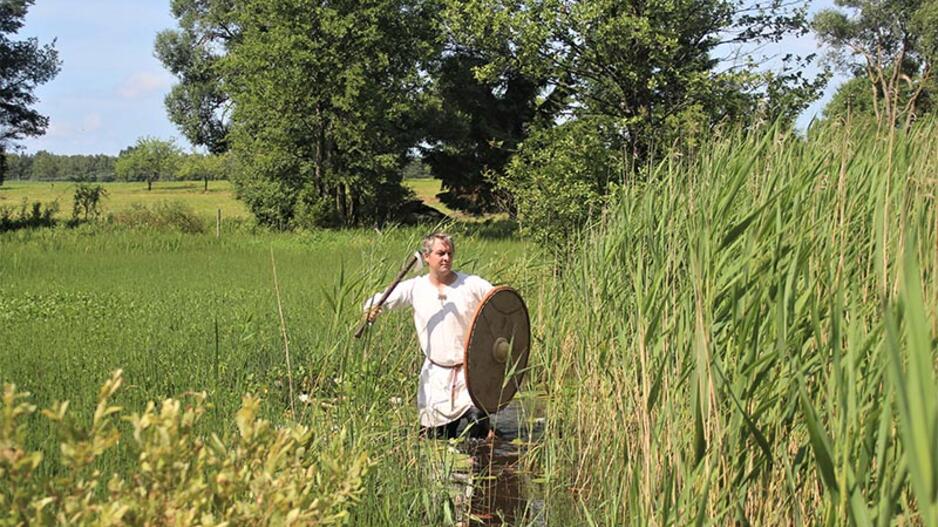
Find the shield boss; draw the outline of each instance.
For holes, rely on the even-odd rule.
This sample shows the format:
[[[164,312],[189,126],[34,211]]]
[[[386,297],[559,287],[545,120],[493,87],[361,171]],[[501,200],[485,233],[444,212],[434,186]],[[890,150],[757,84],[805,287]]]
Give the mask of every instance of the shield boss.
[[[476,407],[490,414],[495,412],[508,404],[518,390],[527,366],[530,344],[530,326],[528,313],[523,300],[515,290],[507,286],[498,286],[488,293],[476,310],[466,339],[464,364],[467,386],[472,400]]]

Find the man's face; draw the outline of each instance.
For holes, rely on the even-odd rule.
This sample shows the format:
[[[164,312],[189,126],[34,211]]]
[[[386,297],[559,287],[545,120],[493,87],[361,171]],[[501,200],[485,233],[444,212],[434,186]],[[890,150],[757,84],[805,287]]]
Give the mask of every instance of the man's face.
[[[429,253],[425,257],[426,262],[431,272],[439,276],[443,276],[448,275],[452,268],[453,251],[450,245],[442,240],[436,239],[433,244]]]

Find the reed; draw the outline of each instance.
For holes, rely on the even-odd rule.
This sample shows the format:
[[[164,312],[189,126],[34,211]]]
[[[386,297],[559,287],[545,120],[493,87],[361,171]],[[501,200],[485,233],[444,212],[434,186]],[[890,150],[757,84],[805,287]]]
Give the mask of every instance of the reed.
[[[758,525],[878,525],[909,524],[938,525],[935,360],[938,286],[934,279],[938,257],[936,208],[938,131],[933,120],[898,135],[894,145],[865,126],[817,128],[804,138],[774,129],[716,139],[699,157],[667,159],[644,183],[624,187],[618,201],[587,233],[582,249],[568,264],[542,320],[547,390],[551,394],[545,464],[553,470],[554,495],[601,525],[753,524]]]

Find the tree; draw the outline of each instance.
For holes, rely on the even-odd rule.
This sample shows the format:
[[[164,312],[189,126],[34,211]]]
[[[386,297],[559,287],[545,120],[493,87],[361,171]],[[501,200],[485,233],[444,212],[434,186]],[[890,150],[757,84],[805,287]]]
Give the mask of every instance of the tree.
[[[33,160],[33,156],[26,154],[7,154],[6,157],[7,170],[6,174],[10,179],[17,180],[27,180],[31,178]]]
[[[846,86],[844,94],[859,102],[868,105],[879,124],[893,126],[901,124],[906,127],[930,107],[928,90],[933,84],[932,80],[935,60],[938,56],[938,0],[836,0],[837,9],[826,9],[816,14],[812,24],[820,40],[832,48],[832,58],[838,67],[860,78],[865,78],[869,95],[862,100],[856,98],[856,84]],[[831,114],[839,109],[836,104],[825,114]]]
[[[724,120],[744,121],[759,117],[770,120],[780,116],[793,117],[815,97],[824,79],[806,79],[792,68],[778,73],[761,73],[755,64],[718,71],[717,48],[779,40],[788,33],[805,31],[805,9],[788,9],[782,0],[754,6],[733,0],[638,0],[630,2],[615,0],[454,0],[447,2],[446,21],[456,40],[469,48],[488,50],[489,62],[474,69],[481,79],[498,78],[508,71],[516,71],[534,79],[544,79],[549,90],[541,97],[554,99],[571,119],[580,116],[604,116],[619,122],[612,130],[611,144],[617,143],[633,164],[644,163],[666,149],[688,126],[704,130]],[[797,56],[787,66],[794,68],[799,64]]]
[[[222,75],[219,69],[219,63],[231,45],[237,42],[240,31],[233,17],[235,0],[172,0],[170,5],[172,13],[179,23],[179,29],[163,31],[156,36],[155,54],[165,67],[180,80],[165,98],[165,105],[170,119],[193,145],[205,146],[210,153],[217,154],[227,151],[229,147],[228,134],[230,126],[230,99],[222,85]]]
[[[618,168],[622,166],[621,152],[607,144],[604,139],[610,135],[605,128],[615,125],[611,119],[600,117],[587,117],[566,122],[552,128],[544,128],[533,133],[518,154],[513,157],[506,168],[506,175],[498,181],[498,186],[515,197],[517,208],[516,214],[522,235],[529,237],[539,246],[558,256],[564,256],[570,248],[569,244],[574,234],[580,230],[603,209],[619,175]]]
[[[463,48],[445,51],[432,70],[434,106],[425,119],[427,130],[423,158],[437,178],[441,179],[444,191],[439,196],[442,202],[453,209],[474,213],[494,212],[500,204],[495,193],[495,181],[504,176],[504,168],[518,145],[526,137],[534,121],[548,105],[538,105],[537,100],[545,84],[515,71],[507,71],[501,78],[484,81],[474,76],[474,69],[486,65],[483,53]]]
[[[11,40],[9,35],[14,35],[22,28],[25,15],[35,0],[3,0],[0,4],[0,185],[5,178],[6,152],[12,143],[25,137],[42,135],[48,125],[48,118],[31,108],[37,101],[34,91],[36,87],[51,80],[59,72],[60,62],[53,43],[40,46],[37,39],[33,38],[19,41]]]
[[[61,168],[60,157],[50,153],[44,150],[40,150],[34,155],[32,165],[32,179],[42,181],[54,181],[63,179],[61,172]]]
[[[141,137],[134,146],[121,152],[115,164],[115,170],[117,178],[124,181],[146,181],[148,185],[148,190],[152,190],[153,181],[171,179],[175,175],[182,152],[174,142],[151,137]]]
[[[322,225],[351,225],[386,221],[408,193],[400,184],[401,171],[419,137],[418,108],[422,106],[422,86],[426,81],[419,66],[432,47],[436,0],[374,0],[366,2],[327,2],[312,0],[173,0],[173,10],[181,29],[163,34],[157,44],[157,55],[181,78],[180,91],[218,94],[204,105],[188,104],[184,113],[192,128],[221,129],[211,123],[215,116],[225,116],[225,147],[230,148],[239,170],[232,178],[237,192],[261,223],[283,228],[299,223]],[[196,143],[211,146],[212,142],[185,132]],[[222,112],[198,110],[216,106],[223,99]]]
[[[208,180],[215,180],[228,179],[231,171],[231,158],[228,154],[212,155],[191,154],[183,156],[178,166],[176,177],[182,180],[202,180],[204,184],[204,190],[208,191]]]
[[[309,226],[380,224],[392,218],[409,192],[400,184],[402,168],[419,136],[417,124],[424,80],[418,70],[428,37],[428,15],[423,2],[410,0],[375,0],[367,2],[322,2],[307,0],[245,0],[236,12],[240,38],[222,61],[226,87],[233,103],[231,145],[241,170],[233,180],[238,192],[261,222],[280,227],[303,223]]]

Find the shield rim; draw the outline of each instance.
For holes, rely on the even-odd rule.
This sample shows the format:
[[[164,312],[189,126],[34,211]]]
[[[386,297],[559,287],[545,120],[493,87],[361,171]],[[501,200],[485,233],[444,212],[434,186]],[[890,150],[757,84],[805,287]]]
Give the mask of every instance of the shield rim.
[[[463,366],[464,374],[467,390],[475,407],[489,414],[497,412],[507,406],[520,390],[522,382],[526,374],[526,368],[530,358],[532,340],[531,331],[530,315],[525,300],[516,289],[507,285],[494,286],[483,298],[474,311],[471,324],[466,334],[464,343]],[[494,410],[490,412],[481,405],[474,394],[469,373],[469,344],[479,319],[479,315],[490,298],[502,291],[508,291],[514,294],[520,301],[526,318],[528,338],[529,343],[524,367],[515,375],[517,388],[514,394],[506,400],[500,402]]]

